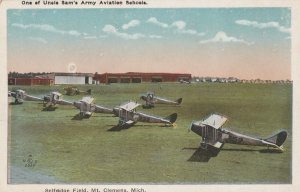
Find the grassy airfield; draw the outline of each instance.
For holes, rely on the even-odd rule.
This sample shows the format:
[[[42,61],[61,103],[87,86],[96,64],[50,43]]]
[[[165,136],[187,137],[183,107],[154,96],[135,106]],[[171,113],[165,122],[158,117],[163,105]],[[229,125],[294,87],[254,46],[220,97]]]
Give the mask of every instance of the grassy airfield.
[[[154,109],[137,109],[147,113],[165,117],[174,112],[178,112],[177,126],[173,128],[157,124],[138,123],[129,129],[118,132],[107,131],[118,123],[118,118],[111,115],[96,113],[89,119],[77,120],[73,118],[79,111],[72,106],[60,106],[54,111],[42,111],[42,104],[38,102],[25,102],[21,105],[8,105],[9,139],[9,165],[55,178],[56,182],[71,183],[145,183],[180,184],[235,183],[291,183],[292,158],[292,85],[268,84],[226,84],[210,83],[194,84],[164,83],[160,84],[148,83],[140,84],[120,84],[76,86],[82,90],[92,89],[92,96],[96,99],[95,104],[112,107],[129,100],[139,100],[139,94],[148,91],[153,91],[159,96],[176,99],[182,97],[184,102],[179,106],[156,105]],[[199,145],[201,138],[192,132],[188,133],[188,128],[192,120],[199,120],[213,112],[217,112],[229,116],[229,121],[223,126],[239,132],[255,136],[266,137],[280,129],[286,129],[289,135],[285,145],[285,153],[267,153],[264,147],[245,146],[225,144],[217,157],[213,157],[207,162],[198,161],[194,156]],[[41,96],[53,91],[63,92],[63,86],[17,86],[29,94]],[[31,154],[31,159],[36,160],[36,165],[32,168],[24,167],[24,160]],[[83,95],[63,97],[67,100],[79,100]],[[17,87],[9,87],[10,91]]]

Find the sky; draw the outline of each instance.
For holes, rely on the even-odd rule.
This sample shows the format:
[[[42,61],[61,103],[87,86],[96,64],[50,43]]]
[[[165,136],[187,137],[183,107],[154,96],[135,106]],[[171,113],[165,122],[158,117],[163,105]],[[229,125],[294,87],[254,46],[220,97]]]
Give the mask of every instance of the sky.
[[[165,72],[190,73],[194,76],[229,77],[236,77],[242,79],[268,79],[272,80],[291,79],[291,12],[289,8],[157,8],[150,9],[145,9],[11,9],[7,11],[7,40],[8,71],[27,72],[87,72],[91,73],[120,72]]]

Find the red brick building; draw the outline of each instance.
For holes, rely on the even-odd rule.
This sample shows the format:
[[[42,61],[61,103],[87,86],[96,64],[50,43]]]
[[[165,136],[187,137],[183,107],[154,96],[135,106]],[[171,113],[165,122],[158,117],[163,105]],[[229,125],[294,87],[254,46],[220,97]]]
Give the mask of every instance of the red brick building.
[[[111,73],[95,74],[93,79],[101,83],[131,83],[152,82],[178,82],[181,80],[190,81],[192,77],[191,78],[191,74],[175,73],[148,73],[132,72],[129,72],[125,73]]]
[[[30,85],[28,86],[35,85],[53,85],[54,81],[53,79],[45,78],[8,78],[8,85]]]

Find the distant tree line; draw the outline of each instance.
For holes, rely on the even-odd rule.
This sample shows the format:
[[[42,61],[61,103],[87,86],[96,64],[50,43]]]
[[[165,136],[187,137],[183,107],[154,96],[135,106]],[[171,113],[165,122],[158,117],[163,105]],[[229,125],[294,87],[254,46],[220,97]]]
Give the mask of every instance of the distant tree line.
[[[9,72],[8,75],[9,78],[31,78],[41,75],[49,74],[51,73],[42,72],[38,72],[34,73],[34,72],[25,73],[13,72]]]

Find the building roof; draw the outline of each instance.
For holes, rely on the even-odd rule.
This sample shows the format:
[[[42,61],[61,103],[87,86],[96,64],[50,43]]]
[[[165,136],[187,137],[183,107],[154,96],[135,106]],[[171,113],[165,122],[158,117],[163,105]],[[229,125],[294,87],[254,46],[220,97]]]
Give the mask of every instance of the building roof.
[[[95,75],[92,73],[54,73],[54,76],[87,76],[92,77]]]
[[[191,76],[191,74],[187,73],[173,73],[157,72],[128,72],[124,73],[109,73],[95,74],[98,75],[151,75],[149,76],[158,75],[166,75],[173,76],[171,75],[177,76],[181,75],[186,76]]]
[[[36,78],[47,78],[54,79],[56,75],[57,76],[83,76],[94,77],[94,74],[92,73],[71,73],[57,72],[53,72],[55,73],[51,73],[43,75],[36,76]]]

